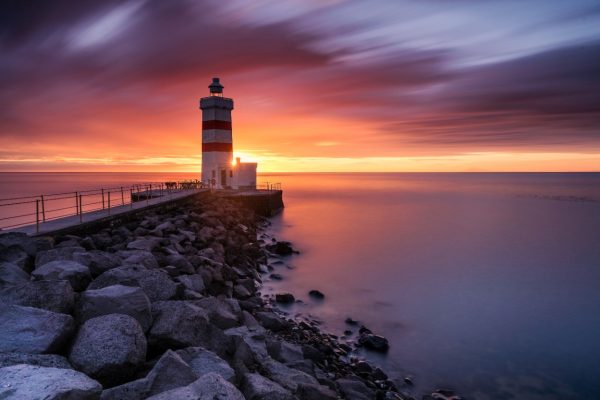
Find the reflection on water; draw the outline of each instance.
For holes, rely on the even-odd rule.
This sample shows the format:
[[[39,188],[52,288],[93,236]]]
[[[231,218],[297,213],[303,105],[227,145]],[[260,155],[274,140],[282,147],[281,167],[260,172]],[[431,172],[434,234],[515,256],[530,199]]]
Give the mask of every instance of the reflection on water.
[[[275,267],[285,280],[267,282],[265,291],[290,291],[306,303],[294,305],[289,312],[309,314],[323,320],[326,329],[339,335],[348,328],[343,321],[348,315],[389,338],[392,346],[389,356],[377,359],[397,376],[413,375],[416,386],[412,391],[416,396],[429,387],[453,387],[471,399],[600,399],[600,315],[597,311],[600,304],[600,174],[287,174],[262,177],[283,182],[286,210],[273,221],[272,232],[278,239],[292,240],[302,253],[288,260],[295,268]],[[314,302],[306,292],[317,288],[326,294],[325,302]]]

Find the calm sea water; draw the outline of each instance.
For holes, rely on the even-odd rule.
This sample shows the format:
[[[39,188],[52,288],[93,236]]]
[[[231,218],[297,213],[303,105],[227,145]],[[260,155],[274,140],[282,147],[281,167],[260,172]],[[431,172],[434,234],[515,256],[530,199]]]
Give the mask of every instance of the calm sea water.
[[[383,365],[393,378],[412,377],[416,386],[404,389],[418,396],[435,387],[454,388],[469,399],[600,399],[600,174],[281,174],[261,176],[261,182],[283,182],[286,209],[274,219],[270,231],[279,239],[291,240],[302,253],[287,260],[290,269],[283,265],[276,267],[285,280],[265,282],[265,292],[289,291],[305,302],[287,309],[292,314],[310,315],[323,321],[323,329],[339,335],[348,328],[343,322],[348,315],[391,340],[389,355],[363,354]],[[78,190],[116,184],[198,178],[196,174],[7,174],[0,174],[0,197]],[[306,292],[317,288],[327,295],[322,303],[310,299]]]
[[[453,388],[469,399],[600,399],[600,174],[322,174],[268,176],[270,180],[284,182],[285,212],[273,220],[272,233],[279,239],[292,240],[302,253],[288,260],[293,268],[277,267],[285,280],[266,283],[266,292],[290,291],[306,303],[293,306],[288,312],[314,316],[322,320],[325,329],[340,336],[345,328],[344,319],[350,316],[391,340],[391,349],[387,357],[367,356],[383,364],[394,377],[412,376],[416,386],[408,391],[418,396],[435,387]],[[319,289],[326,295],[325,302],[314,302],[306,293],[311,289]]]

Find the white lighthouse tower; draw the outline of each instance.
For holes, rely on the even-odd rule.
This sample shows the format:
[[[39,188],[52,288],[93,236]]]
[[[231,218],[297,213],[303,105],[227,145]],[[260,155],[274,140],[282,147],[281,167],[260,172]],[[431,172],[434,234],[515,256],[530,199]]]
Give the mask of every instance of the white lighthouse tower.
[[[233,108],[233,99],[223,97],[223,87],[220,82],[219,78],[214,78],[209,86],[209,97],[200,98],[200,108],[202,112],[202,182],[207,186],[219,189],[237,188],[256,188],[256,163],[241,163],[239,158],[233,164],[233,150],[231,112]]]

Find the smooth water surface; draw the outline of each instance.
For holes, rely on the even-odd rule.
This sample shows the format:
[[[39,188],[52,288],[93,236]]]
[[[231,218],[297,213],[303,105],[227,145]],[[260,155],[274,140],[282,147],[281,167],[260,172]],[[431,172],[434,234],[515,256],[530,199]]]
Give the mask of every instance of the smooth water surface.
[[[472,399],[599,399],[600,391],[600,174],[292,174],[262,177],[283,182],[286,210],[273,220],[272,233],[279,239],[291,240],[302,253],[287,260],[293,269],[275,266],[285,280],[267,282],[265,290],[271,292],[289,291],[305,302],[290,309],[290,313],[310,314],[324,321],[324,329],[339,335],[347,328],[343,320],[349,315],[390,340],[391,349],[387,357],[368,356],[385,365],[394,378],[412,376],[416,387],[404,389],[418,396],[436,387],[449,387]],[[306,293],[317,288],[327,295],[323,302],[312,301]]]

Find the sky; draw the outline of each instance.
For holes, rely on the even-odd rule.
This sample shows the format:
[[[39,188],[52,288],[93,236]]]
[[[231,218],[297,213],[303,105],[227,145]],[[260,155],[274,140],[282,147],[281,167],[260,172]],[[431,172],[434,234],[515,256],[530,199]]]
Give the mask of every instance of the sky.
[[[600,2],[588,0],[209,0],[51,1],[7,0],[0,2],[0,171],[199,171],[201,160],[201,115],[197,101],[208,94],[208,85],[217,75],[225,87],[224,96],[234,98],[233,127],[235,155],[259,163],[259,171],[600,171]]]

